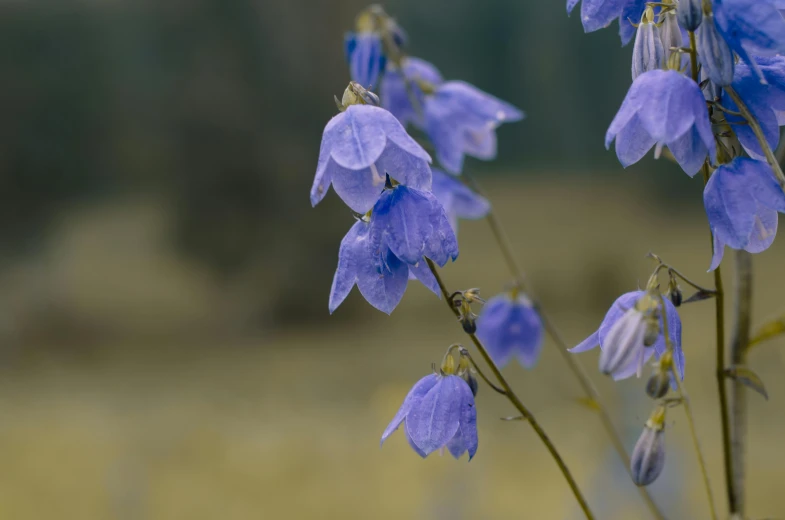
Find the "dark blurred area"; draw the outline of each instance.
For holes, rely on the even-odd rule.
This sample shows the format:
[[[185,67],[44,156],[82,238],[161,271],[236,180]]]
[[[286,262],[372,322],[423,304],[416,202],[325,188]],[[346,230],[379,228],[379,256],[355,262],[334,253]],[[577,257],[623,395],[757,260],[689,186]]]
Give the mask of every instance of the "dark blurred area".
[[[8,0],[0,6],[0,406],[5,416],[0,423],[0,519],[42,519],[433,519],[580,518],[566,485],[538,441],[523,424],[497,421],[512,411],[486,387],[478,395],[480,450],[471,465],[435,455],[422,462],[398,433],[379,450],[378,437],[410,388],[462,333],[442,303],[415,282],[390,318],[369,307],[355,291],[331,318],[326,305],[340,241],[354,218],[334,193],[313,209],[308,200],[324,124],[336,113],[333,97],[349,82],[342,37],[366,2],[293,0],[37,1]],[[435,63],[447,79],[464,79],[526,111],[527,120],[500,128],[498,161],[467,161],[504,222],[533,286],[573,345],[594,330],[614,297],[643,283],[652,267],[644,255],[651,250],[708,285],[709,244],[699,184],[668,162],[648,159],[625,173],[602,141],[629,83],[629,48],[621,48],[615,27],[585,36],[577,14],[568,19],[563,3],[514,0],[399,0],[384,5],[409,33],[410,53]],[[644,518],[638,496],[593,415],[576,401],[582,395],[549,341],[536,370],[509,367],[510,380],[548,429],[601,518]],[[785,511],[779,491],[785,455],[778,447],[785,421],[781,413],[783,356],[778,346],[756,352],[752,364],[767,383],[771,402],[750,399],[750,513],[757,518]],[[721,496],[721,463],[711,339],[712,308],[701,302],[683,310],[689,385],[717,496]],[[668,467],[651,492],[674,519],[707,517],[703,493],[681,410],[669,414]],[[450,288],[480,287],[488,297],[510,282],[485,222],[463,222],[460,230],[461,257],[444,271]],[[596,372],[596,352],[579,357],[598,385],[630,450],[650,409],[639,379],[614,385]],[[761,320],[781,312],[781,298],[771,288],[785,259],[784,241],[760,256],[755,305]]]
[[[0,67],[5,72],[0,91],[2,122],[0,233],[4,266],[38,255],[57,230],[63,215],[80,208],[151,201],[165,216],[167,226],[161,246],[172,247],[184,262],[193,263],[228,300],[242,299],[242,308],[226,314],[225,328],[268,328],[296,321],[307,323],[326,318],[323,305],[339,240],[351,217],[332,196],[316,211],[309,209],[307,195],[315,167],[322,127],[335,112],[332,96],[341,93],[348,79],[341,41],[363,2],[189,0],[164,2],[9,2],[0,10]],[[613,29],[584,37],[577,19],[566,18],[563,5],[522,2],[399,2],[386,5],[411,35],[411,53],[435,62],[448,78],[462,78],[526,110],[529,120],[500,131],[500,159],[492,164],[471,162],[474,171],[523,176],[547,167],[547,175],[563,175],[586,167],[601,168],[614,165],[613,157],[601,148],[602,135],[627,84],[624,63],[629,50],[621,48]]]

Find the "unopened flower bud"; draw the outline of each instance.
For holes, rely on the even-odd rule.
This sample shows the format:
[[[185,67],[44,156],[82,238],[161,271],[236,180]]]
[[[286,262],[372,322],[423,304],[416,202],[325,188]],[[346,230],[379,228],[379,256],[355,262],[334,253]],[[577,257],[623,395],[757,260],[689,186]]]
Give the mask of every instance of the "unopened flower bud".
[[[734,74],[734,59],[733,54],[728,44],[718,31],[713,14],[707,14],[697,33],[697,46],[698,54],[704,70],[713,83],[719,86],[727,86],[732,83]]]
[[[662,15],[662,22],[659,31],[666,58],[669,58],[672,54],[676,54],[681,62],[681,53],[678,51],[672,51],[671,48],[681,48],[683,43],[682,33],[677,21],[676,13],[672,10],[669,10]]]
[[[653,8],[647,7],[642,17],[635,39],[632,58],[632,78],[634,81],[637,77],[645,72],[662,68],[665,62],[665,55],[658,28],[654,22]]]
[[[679,307],[683,301],[683,294],[675,278],[672,278],[669,283],[668,294],[669,298],[675,307]]]
[[[466,314],[468,315],[461,316],[460,320],[463,330],[468,334],[474,334],[477,330],[475,318],[474,314]]]
[[[679,0],[676,10],[678,19],[678,22],[685,30],[693,32],[701,25],[703,15],[702,6],[702,0]]]
[[[664,467],[665,457],[664,428],[665,408],[660,406],[653,413],[647,422],[632,452],[630,469],[633,482],[639,486],[646,486],[654,482],[660,475]]]
[[[648,379],[645,389],[647,395],[653,399],[659,399],[665,396],[668,392],[670,388],[670,378],[668,373],[658,370]]]

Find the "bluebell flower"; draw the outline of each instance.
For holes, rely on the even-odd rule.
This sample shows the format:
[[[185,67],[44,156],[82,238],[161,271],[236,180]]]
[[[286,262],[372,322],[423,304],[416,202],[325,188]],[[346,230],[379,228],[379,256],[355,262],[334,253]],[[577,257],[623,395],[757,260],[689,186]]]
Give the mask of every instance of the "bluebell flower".
[[[726,245],[734,249],[743,249],[751,253],[758,253],[764,251],[772,244],[776,234],[778,221],[778,212],[785,212],[785,194],[774,178],[771,168],[767,163],[746,158],[736,158],[731,163],[720,166],[712,175],[704,189],[704,203],[710,226],[714,239],[714,252],[710,270],[716,269],[721,263]]]
[[[601,370],[607,372],[616,380],[624,379],[636,374],[640,376],[643,364],[656,354],[657,359],[667,351],[661,316],[655,321],[650,318],[660,312],[657,299],[640,290],[627,293],[618,298],[607,313],[598,330],[569,351],[575,353],[587,351],[599,346],[603,351],[600,357]],[[684,376],[684,356],[681,343],[681,321],[676,309],[669,299],[664,299],[665,303],[670,339],[674,347],[673,362],[682,380]],[[652,320],[656,326],[652,329]]]
[[[416,278],[435,293],[440,294],[438,284],[423,258],[428,258],[440,266],[444,266],[450,259],[454,260],[458,255],[457,241],[442,207],[432,194],[399,185],[392,189],[385,190],[380,199],[374,207],[368,221],[360,220],[350,230],[344,238],[339,249],[339,259],[330,294],[329,307],[331,314],[345,299],[355,284],[361,293],[372,306],[388,314],[392,312],[402,298],[410,278]]]
[[[610,148],[611,143],[616,138],[616,154],[624,168],[639,161],[656,144],[658,156],[660,147],[666,145],[684,171],[691,176],[697,174],[708,155],[713,161],[717,152],[703,94],[696,83],[684,75],[672,70],[653,70],[640,75],[633,83],[605,136],[605,147]]]
[[[654,22],[654,18],[653,9],[647,8],[640,22],[635,39],[632,56],[632,79],[634,80],[640,75],[648,71],[662,69],[665,63],[665,53],[660,35],[660,30]]]
[[[350,70],[351,79],[370,90],[376,86],[380,75],[384,70],[387,61],[384,52],[382,39],[377,32],[360,32],[358,33],[346,33],[344,42],[345,54]]]
[[[508,293],[495,296],[487,301],[477,321],[477,336],[484,344],[495,363],[501,367],[506,366],[512,358],[516,357],[524,367],[531,368],[536,364],[542,348],[543,340],[543,326],[540,316],[529,299],[522,294],[515,296]]]
[[[386,246],[401,260],[411,265],[417,265],[425,256],[440,266],[444,266],[450,260],[455,260],[459,252],[456,238],[445,213],[444,209],[432,193],[420,191],[400,185],[385,191],[373,210],[371,218],[370,238],[375,249]]]
[[[525,115],[515,107],[488,94],[467,83],[460,81],[448,81],[437,86],[433,94],[426,97],[424,109],[425,113],[425,129],[434,145],[439,162],[447,171],[456,174],[461,172],[465,154],[485,160],[495,159],[497,149],[496,128],[503,123],[521,120]]]
[[[404,126],[410,123],[421,129],[425,126],[422,112],[425,104],[425,95],[421,87],[426,85],[432,89],[441,84],[443,79],[438,69],[427,61],[414,57],[404,57],[400,69],[389,61],[387,68],[380,85],[380,91],[382,106],[393,114]],[[413,107],[411,96],[416,97],[419,107]],[[411,94],[407,89],[407,81],[411,90]]]
[[[456,460],[468,451],[470,461],[475,455],[478,445],[474,396],[467,382],[458,375],[431,374],[417,382],[406,397],[398,412],[382,434],[381,444],[403,423],[406,438],[413,450],[423,458],[436,451],[446,447]]]
[[[623,11],[631,5],[638,5],[646,2],[639,0],[582,0],[581,11],[581,21],[585,32],[592,32],[607,27],[614,20],[619,19]],[[566,7],[569,15],[580,0],[567,0]],[[642,7],[637,16],[632,17],[632,20],[638,21],[643,10]],[[619,23],[623,23],[622,19]]]
[[[435,167],[432,171],[433,178],[432,187],[432,193],[441,204],[453,229],[457,234],[458,224],[458,219],[479,219],[484,217],[490,212],[490,204],[487,199],[476,193],[453,176],[445,173]]]
[[[641,20],[644,11],[646,7],[647,0],[627,0],[623,6],[619,20],[619,33],[623,45],[627,45],[636,33],[636,28],[633,23]]]
[[[762,72],[751,56],[771,56],[781,53],[785,53],[785,20],[777,8],[777,2],[770,0],[713,0],[713,10],[718,28],[730,46],[745,62],[751,66],[761,80],[763,80]]]
[[[386,181],[386,174],[402,184],[421,190],[431,190],[430,157],[420,145],[410,137],[395,117],[387,111],[374,105],[352,105],[329,121],[324,130],[315,179],[310,196],[311,202],[314,206],[322,200],[331,184],[341,199],[355,212],[364,213],[371,209],[380,197]]]
[[[329,298],[329,310],[331,314],[337,309],[356,285],[363,296],[372,306],[381,311],[390,314],[400,302],[407,287],[409,279],[418,279],[435,294],[440,295],[438,284],[424,261],[418,262],[415,266],[402,261],[387,248],[373,249],[369,238],[370,232],[370,223],[360,220],[354,224],[340,244],[338,264],[334,277]]]
[[[746,63],[737,64],[732,86],[743,100],[760,125],[771,149],[776,149],[779,141],[779,126],[785,123],[782,116],[785,112],[785,57],[779,56],[772,57],[757,57],[753,58],[758,69],[766,80],[765,84],[761,83],[758,74]],[[733,127],[738,139],[750,156],[759,159],[764,159],[765,155],[756,136],[748,124],[738,124]],[[725,92],[722,96],[722,105],[733,111],[738,111],[738,107],[729,95]],[[745,123],[743,117],[726,114],[727,121],[731,123]]]
[[[729,45],[719,31],[715,22],[714,13],[706,14],[696,34],[698,56],[701,63],[703,72],[708,76],[715,85],[722,86],[730,85],[733,79],[735,59]]]

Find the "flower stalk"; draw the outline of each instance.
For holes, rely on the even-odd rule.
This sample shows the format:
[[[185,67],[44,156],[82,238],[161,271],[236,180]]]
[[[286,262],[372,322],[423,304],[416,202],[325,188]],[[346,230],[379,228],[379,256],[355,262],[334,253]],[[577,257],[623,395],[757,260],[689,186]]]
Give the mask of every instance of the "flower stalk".
[[[621,437],[615,427],[607,408],[604,404],[598,391],[582,366],[569,351],[569,346],[552,320],[532,291],[527,282],[522,269],[516,260],[509,240],[492,206],[486,217],[489,226],[510,273],[518,287],[526,292],[540,316],[545,330],[552,339],[560,355],[578,382],[587,399],[599,415],[602,425],[614,448],[626,468],[630,468],[630,456],[625,447]],[[645,502],[653,517],[659,520],[665,520],[665,517],[645,487],[638,487],[639,493]],[[480,195],[484,195],[476,180],[467,173],[463,173],[468,185]]]
[[[709,505],[711,518],[714,520],[718,519],[708,472],[696,428],[689,398],[683,383],[672,362],[672,355],[674,348],[670,336],[668,328],[668,317],[666,312],[662,312],[663,333],[670,356],[670,369],[673,376],[672,379],[676,384],[679,402],[684,406],[691,437],[698,461]],[[661,308],[665,310],[665,303],[662,294],[658,293],[660,302]]]
[[[492,359],[482,343],[474,333],[467,333],[493,374],[507,398],[521,415],[530,425],[548,450],[566,480],[587,520],[593,520],[595,517],[591,511],[587,502],[568,467],[548,435],[529,410],[511,388],[508,382]],[[429,268],[433,274],[448,306],[455,315],[460,318],[460,312],[453,304],[451,298],[452,293],[448,291],[435,265],[430,259],[426,259]]]

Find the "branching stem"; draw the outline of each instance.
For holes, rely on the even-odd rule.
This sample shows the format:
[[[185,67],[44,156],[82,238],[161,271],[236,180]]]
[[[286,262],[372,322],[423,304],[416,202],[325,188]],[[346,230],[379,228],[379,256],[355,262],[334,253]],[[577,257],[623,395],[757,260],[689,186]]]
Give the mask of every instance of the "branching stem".
[[[484,346],[475,334],[467,334],[470,338],[497,380],[506,397],[521,415],[530,425],[546,447],[567,481],[587,520],[594,520],[595,518],[568,467],[545,431],[536,420],[534,416],[518,397],[512,389],[498,367],[492,359]],[[427,263],[437,282],[448,306],[456,317],[460,317],[460,312],[452,303],[450,297],[451,293],[446,288],[435,265],[430,259],[426,259]]]

